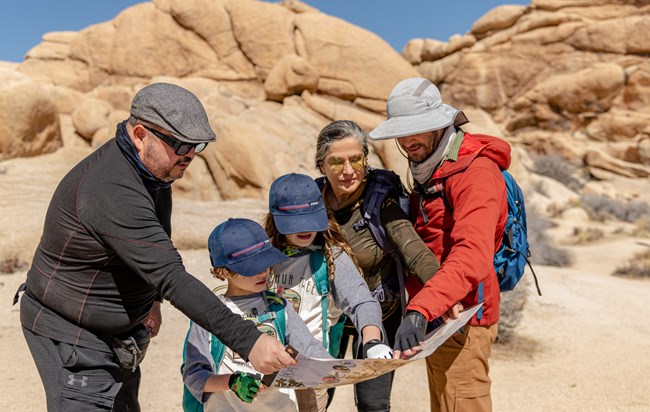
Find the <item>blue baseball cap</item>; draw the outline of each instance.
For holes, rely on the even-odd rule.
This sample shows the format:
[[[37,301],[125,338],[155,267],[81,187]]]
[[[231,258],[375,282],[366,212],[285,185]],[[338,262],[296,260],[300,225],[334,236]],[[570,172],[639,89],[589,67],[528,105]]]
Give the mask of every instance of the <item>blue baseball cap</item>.
[[[274,219],[275,224],[279,232],[283,235],[307,232],[322,232],[328,229],[328,215],[318,185],[311,177],[301,174],[291,173],[280,177],[272,183],[269,195],[269,209]]]
[[[269,238],[262,226],[252,220],[240,218],[231,218],[216,227],[209,236],[208,246],[212,267],[225,267],[240,275],[248,277],[254,276],[275,264],[289,259],[283,253],[271,245]]]

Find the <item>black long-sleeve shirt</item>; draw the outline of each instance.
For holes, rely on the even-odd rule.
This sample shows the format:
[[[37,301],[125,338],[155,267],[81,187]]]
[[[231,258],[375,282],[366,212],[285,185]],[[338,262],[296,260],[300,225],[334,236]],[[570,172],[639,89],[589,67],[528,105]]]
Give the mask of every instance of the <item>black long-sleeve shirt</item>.
[[[157,295],[167,299],[178,309],[246,359],[260,333],[253,323],[233,314],[209,289],[185,270],[180,256],[170,240],[171,226],[171,188],[148,191],[137,171],[128,161],[113,138],[73,168],[62,180],[54,193],[46,216],[43,234],[27,276],[27,292],[21,301],[21,324],[36,333],[64,342],[92,347],[102,347],[95,335],[110,336],[127,332],[145,319]]]

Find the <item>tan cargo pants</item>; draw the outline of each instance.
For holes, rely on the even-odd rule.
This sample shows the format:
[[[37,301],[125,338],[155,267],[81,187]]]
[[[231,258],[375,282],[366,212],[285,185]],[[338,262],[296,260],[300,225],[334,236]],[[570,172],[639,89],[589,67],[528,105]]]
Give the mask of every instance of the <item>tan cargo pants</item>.
[[[302,412],[325,412],[327,407],[328,394],[326,389],[300,389],[302,390],[295,390],[297,399],[299,411]]]
[[[464,333],[452,336],[431,355],[426,358],[427,370],[431,403],[431,411],[450,412],[469,411],[473,412],[492,411],[492,402],[490,393],[491,385],[488,360],[491,355],[492,346],[497,336],[498,324],[488,326],[464,326]]]

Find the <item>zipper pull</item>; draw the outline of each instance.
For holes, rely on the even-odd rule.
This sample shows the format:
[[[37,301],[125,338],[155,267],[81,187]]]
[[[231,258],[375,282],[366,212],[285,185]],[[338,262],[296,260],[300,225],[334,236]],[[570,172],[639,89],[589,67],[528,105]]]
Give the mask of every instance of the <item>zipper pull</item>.
[[[424,207],[424,198],[421,193],[419,197],[419,207],[425,224],[429,222],[429,220]]]

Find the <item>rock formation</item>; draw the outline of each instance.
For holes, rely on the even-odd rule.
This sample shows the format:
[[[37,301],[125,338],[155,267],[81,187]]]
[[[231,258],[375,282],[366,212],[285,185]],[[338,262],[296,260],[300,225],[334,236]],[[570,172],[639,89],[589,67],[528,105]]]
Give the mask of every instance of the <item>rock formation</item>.
[[[143,86],[156,81],[175,82],[193,91],[204,102],[219,139],[197,158],[187,177],[178,183],[176,195],[194,199],[263,198],[272,179],[291,170],[316,175],[312,159],[317,133],[331,119],[353,119],[369,130],[384,119],[385,99],[394,85],[405,77],[424,76],[438,84],[446,101],[467,111],[472,121],[466,129],[501,135],[532,153],[555,153],[578,165],[585,164],[595,179],[607,179],[614,175],[645,179],[650,175],[650,33],[650,2],[638,0],[535,0],[528,6],[505,5],[494,9],[476,21],[469,33],[454,35],[446,42],[430,39],[411,39],[400,55],[378,36],[295,0],[275,4],[253,0],[156,0],[127,8],[112,20],[79,31],[47,33],[19,65],[0,64],[0,159],[39,155],[65,147],[97,147],[113,136],[116,123],[126,118],[133,93]],[[392,142],[373,143],[372,162],[405,174],[405,162]]]
[[[156,0],[127,8],[111,21],[93,25],[79,32],[47,33],[41,43],[28,52],[25,60],[16,67],[1,69],[0,136],[1,160],[19,156],[33,156],[56,150],[64,144],[79,146],[81,140],[95,147],[112,137],[117,122],[127,117],[130,100],[135,92],[144,85],[157,81],[177,83],[193,91],[204,102],[219,138],[197,160],[177,193],[206,200],[265,196],[269,185],[277,175],[296,170],[315,176],[312,156],[318,131],[332,119],[350,118],[370,129],[382,120],[386,97],[393,85],[403,78],[417,75],[417,71],[384,41],[374,34],[295,1],[274,4],[249,0]],[[27,112],[30,116],[16,116],[16,111]],[[212,174],[212,178],[206,180],[203,172]],[[198,184],[201,190],[188,190]]]
[[[576,162],[583,162],[597,176],[602,169],[626,176],[647,176],[650,171],[650,160],[641,147],[648,146],[650,113],[650,61],[647,56],[650,49],[650,2],[627,0],[533,0],[529,6],[503,5],[492,10],[475,22],[468,34],[452,36],[447,43],[428,39],[412,39],[401,53],[421,74],[440,86],[442,94],[454,105],[461,107],[474,106],[487,112],[502,129],[535,152],[561,154]]]

